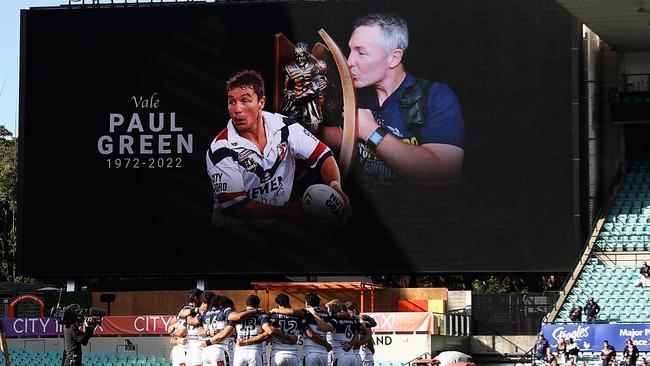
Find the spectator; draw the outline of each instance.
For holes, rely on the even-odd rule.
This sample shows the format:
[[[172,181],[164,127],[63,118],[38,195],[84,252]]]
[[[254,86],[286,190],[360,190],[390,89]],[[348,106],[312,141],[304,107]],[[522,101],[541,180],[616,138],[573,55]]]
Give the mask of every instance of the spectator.
[[[561,363],[565,363],[568,358],[567,356],[566,349],[566,341],[564,337],[562,337],[556,348],[557,348],[558,358],[559,356]]]
[[[646,357],[642,357],[640,362],[639,365],[642,366],[648,366],[648,364],[645,358]]]
[[[566,351],[567,355],[572,356],[576,356],[579,354],[580,350],[577,345],[574,341],[573,338],[569,338],[569,341],[567,345],[566,346]]]
[[[637,281],[635,285],[638,287],[642,286],[646,287],[650,287],[650,268],[647,263],[648,262],[644,261],[643,264],[640,269],[639,279]]]
[[[544,364],[549,366],[553,364],[553,363],[557,364],[557,360],[550,347],[548,347],[547,349],[546,347],[546,352],[543,359]]]
[[[608,341],[604,340],[603,344],[603,348],[601,351],[600,357],[602,361],[602,366],[608,366],[614,360],[615,360],[616,353],[613,347],[614,346],[609,345]]]
[[[626,342],[626,345],[624,349],[623,354],[627,366],[635,366],[637,360],[639,356],[639,351],[636,345],[633,344],[633,340],[629,338]]]
[[[575,357],[569,357],[567,363],[566,361],[566,366],[575,366],[577,365],[575,361]]]
[[[600,311],[600,307],[599,306],[595,301],[593,297],[589,297],[587,304],[584,307],[584,309],[586,317],[586,323],[590,323],[594,322],[597,316]]]
[[[544,336],[543,333],[539,332],[538,338],[534,344],[533,348],[535,356],[537,360],[541,360],[545,357],[546,351],[549,347],[549,343],[548,342]]]
[[[570,320],[575,323],[581,323],[582,321],[582,307],[578,305],[578,306],[575,307],[573,311],[569,317]]]

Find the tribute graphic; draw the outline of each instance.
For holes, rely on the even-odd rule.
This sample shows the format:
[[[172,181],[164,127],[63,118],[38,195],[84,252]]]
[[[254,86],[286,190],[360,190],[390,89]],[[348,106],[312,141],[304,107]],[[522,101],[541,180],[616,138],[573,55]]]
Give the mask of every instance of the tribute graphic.
[[[551,243],[565,249],[580,240],[576,226],[574,146],[570,97],[571,58],[561,50],[574,38],[571,18],[554,3],[512,10],[513,0],[458,18],[468,4],[451,2],[435,9],[425,0],[412,0],[406,6],[399,2],[271,2],[196,4],[142,7],[48,7],[23,11],[20,118],[19,224],[20,270],[29,275],[58,275],[61,261],[73,260],[70,253],[83,253],[88,243],[130,255],[108,256],[97,264],[75,259],[74,275],[169,273],[161,249],[186,244],[204,249],[205,256],[230,255],[239,247],[246,248],[246,260],[219,263],[192,260],[192,251],[182,250],[173,273],[246,274],[414,272],[418,271],[508,271],[567,270],[572,264],[545,253],[530,259],[530,249]],[[33,257],[43,250],[38,232],[58,232],[72,221],[76,229],[65,239],[69,250]],[[236,86],[226,90],[227,79],[244,70],[255,70],[262,78],[266,90]],[[288,248],[317,247],[320,255],[336,261],[313,261],[313,250],[296,250],[270,260],[266,252],[278,241]],[[406,32],[384,31],[383,20],[391,24],[408,24],[408,43],[392,41]],[[483,27],[478,37],[472,26],[497,16],[507,27]],[[363,251],[365,260],[337,255],[351,246]],[[404,22],[388,21],[386,17],[363,17],[370,12],[399,15]],[[117,37],[104,24],[118,24],[129,37]],[[434,168],[452,155],[456,164],[448,164],[442,173]],[[531,15],[542,24],[557,24],[553,28],[530,26]],[[309,178],[298,182],[301,163]],[[383,87],[387,71],[391,76],[390,91]],[[525,88],[549,80],[541,90]],[[544,228],[544,237],[527,235]],[[439,160],[427,148],[443,152]],[[66,139],[58,138],[64,121]],[[335,130],[337,141],[328,139],[330,130]],[[211,218],[229,225],[213,226]]]

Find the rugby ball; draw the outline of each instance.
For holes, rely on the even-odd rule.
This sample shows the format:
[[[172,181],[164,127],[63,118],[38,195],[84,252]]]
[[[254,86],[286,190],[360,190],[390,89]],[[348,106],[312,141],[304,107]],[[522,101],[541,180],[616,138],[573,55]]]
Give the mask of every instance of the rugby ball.
[[[302,209],[306,216],[311,218],[321,223],[338,225],[342,226],[347,224],[348,218],[344,200],[340,194],[334,189],[324,184],[313,184],[308,187],[303,194],[302,199]]]

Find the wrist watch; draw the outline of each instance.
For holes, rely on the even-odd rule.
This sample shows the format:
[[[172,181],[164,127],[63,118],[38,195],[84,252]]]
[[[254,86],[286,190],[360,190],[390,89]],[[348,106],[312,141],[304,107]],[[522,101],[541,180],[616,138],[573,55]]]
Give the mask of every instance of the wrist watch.
[[[381,126],[380,126],[370,135],[367,141],[369,145],[376,149],[377,147],[384,138],[388,132],[386,128]]]

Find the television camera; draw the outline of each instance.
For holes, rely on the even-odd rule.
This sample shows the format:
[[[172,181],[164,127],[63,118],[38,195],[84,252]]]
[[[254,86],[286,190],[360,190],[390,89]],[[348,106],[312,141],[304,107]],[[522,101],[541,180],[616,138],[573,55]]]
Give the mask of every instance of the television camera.
[[[52,315],[60,324],[69,325],[75,323],[82,323],[85,321],[88,326],[96,326],[101,325],[103,318],[107,313],[106,311],[100,308],[91,307],[87,308],[83,308],[77,304],[71,304],[64,307],[58,306],[52,310]]]

